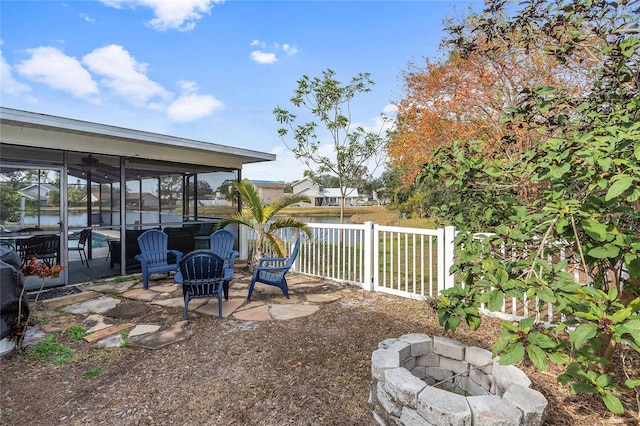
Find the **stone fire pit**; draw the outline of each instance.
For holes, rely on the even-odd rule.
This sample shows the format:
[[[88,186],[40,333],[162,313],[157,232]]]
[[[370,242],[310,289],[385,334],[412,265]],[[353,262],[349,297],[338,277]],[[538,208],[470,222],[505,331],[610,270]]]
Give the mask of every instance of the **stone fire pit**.
[[[501,366],[497,359],[492,359],[491,352],[477,347],[469,347],[446,337],[430,337],[425,334],[406,334],[397,339],[388,339],[379,343],[378,348],[372,355],[372,383],[369,403],[373,408],[374,420],[380,425],[428,426],[435,425],[543,425],[547,402],[542,393],[530,388],[531,382],[521,370],[513,366]]]

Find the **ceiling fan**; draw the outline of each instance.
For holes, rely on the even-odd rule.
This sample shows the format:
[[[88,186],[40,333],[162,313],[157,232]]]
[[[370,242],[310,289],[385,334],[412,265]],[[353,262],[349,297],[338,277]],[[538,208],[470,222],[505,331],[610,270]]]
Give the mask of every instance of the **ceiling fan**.
[[[99,160],[95,158],[90,154],[88,156],[81,158],[81,165],[84,171],[87,171],[92,172],[96,170],[100,165],[100,164]]]

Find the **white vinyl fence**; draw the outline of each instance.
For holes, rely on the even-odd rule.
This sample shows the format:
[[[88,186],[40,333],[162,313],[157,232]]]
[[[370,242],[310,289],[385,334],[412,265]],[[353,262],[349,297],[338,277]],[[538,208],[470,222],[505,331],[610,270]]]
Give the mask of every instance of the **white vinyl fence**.
[[[359,286],[370,291],[378,291],[416,299],[438,296],[439,291],[452,286],[454,281],[448,270],[453,263],[455,228],[449,227],[433,230],[410,228],[383,226],[368,222],[362,225],[309,223],[312,233],[311,238],[301,233],[302,242],[299,255],[293,267],[296,272]],[[255,235],[250,235],[243,226],[241,237],[247,243],[240,246],[247,249],[241,253],[241,258],[247,258],[255,247]],[[281,237],[291,245],[298,234],[294,235],[291,230],[283,230]]]
[[[454,285],[454,276],[448,272],[455,259],[455,246],[453,242],[456,234],[455,227],[447,227],[434,230],[376,225],[370,221],[362,225],[309,223],[312,233],[311,238],[300,232],[301,242],[300,251],[292,270],[304,274],[358,286],[369,291],[377,291],[414,299],[437,298],[440,292]],[[500,312],[490,312],[481,306],[484,313],[511,320],[516,320],[533,315],[540,321],[550,322],[557,318],[550,304],[545,304],[536,299],[506,298]],[[241,227],[241,259],[246,259],[255,247],[255,235],[251,235],[245,227]],[[289,244],[288,252],[299,233],[284,229],[280,237]],[[579,265],[572,261],[569,267],[579,283]],[[566,256],[562,252],[560,261]]]

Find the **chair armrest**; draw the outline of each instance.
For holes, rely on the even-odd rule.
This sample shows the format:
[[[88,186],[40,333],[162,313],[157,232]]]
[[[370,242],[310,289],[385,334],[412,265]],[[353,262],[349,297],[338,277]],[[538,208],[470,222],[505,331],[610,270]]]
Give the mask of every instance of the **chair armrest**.
[[[268,272],[273,271],[271,272],[281,271],[285,271],[291,268],[288,264],[284,266],[259,266],[259,267],[255,269],[256,273],[263,272]]]
[[[169,249],[168,252],[174,254],[176,258],[176,263],[178,263],[181,259],[184,253],[178,250]]]
[[[273,257],[262,257],[259,262],[258,267],[261,267],[264,263],[269,262],[285,262],[289,259],[287,258]]]
[[[234,250],[235,251],[232,251],[231,255],[229,258],[229,264],[232,265],[234,264],[236,260],[239,255],[239,252]]]

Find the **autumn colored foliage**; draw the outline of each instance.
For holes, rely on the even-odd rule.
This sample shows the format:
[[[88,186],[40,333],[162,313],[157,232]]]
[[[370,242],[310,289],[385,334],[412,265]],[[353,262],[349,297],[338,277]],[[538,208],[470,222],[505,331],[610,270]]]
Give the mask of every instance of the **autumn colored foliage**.
[[[489,156],[498,151],[506,161],[517,161],[518,153],[524,152],[540,139],[540,134],[529,130],[529,126],[523,123],[510,123],[508,127],[500,118],[505,109],[518,103],[522,88],[545,85],[562,86],[580,90],[580,86],[585,80],[566,72],[558,73],[558,64],[555,59],[540,52],[525,51],[507,43],[491,50],[492,54],[461,53],[455,49],[449,52],[446,60],[433,63],[427,59],[424,68],[411,63],[404,73],[405,95],[398,103],[397,128],[390,138],[389,149],[390,164],[403,170],[402,178],[405,183],[413,182],[421,167],[430,161],[431,155],[438,147],[451,144],[457,140],[477,141]]]

